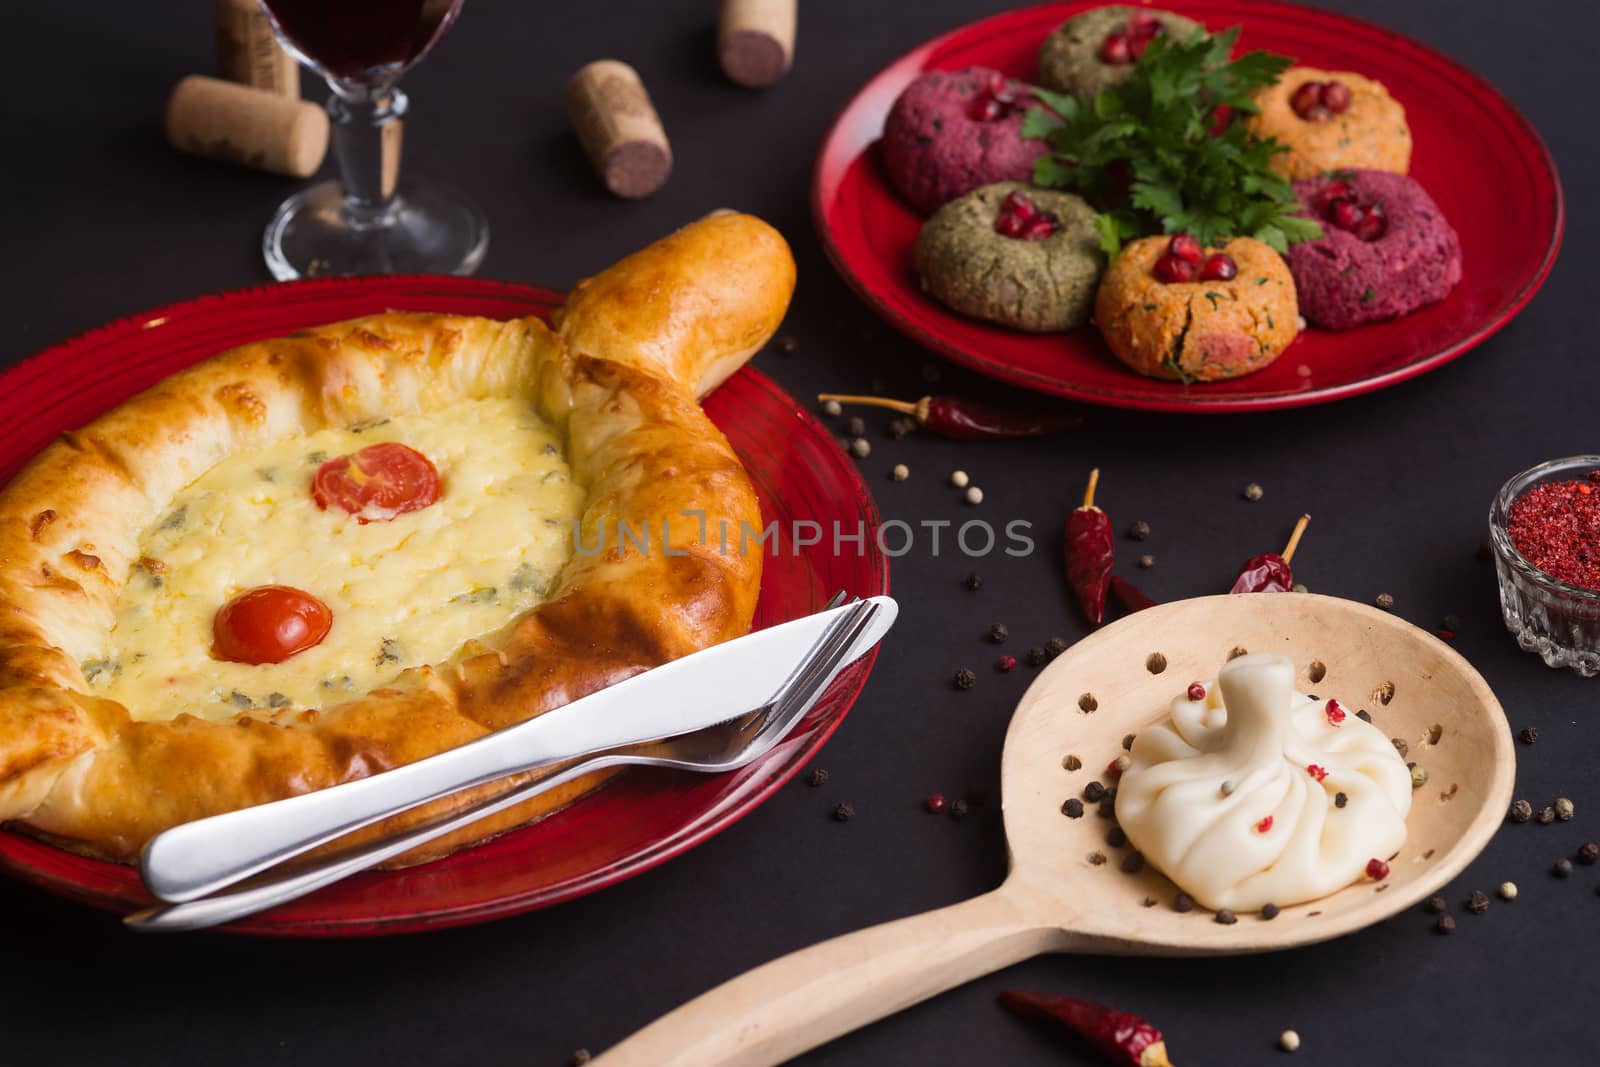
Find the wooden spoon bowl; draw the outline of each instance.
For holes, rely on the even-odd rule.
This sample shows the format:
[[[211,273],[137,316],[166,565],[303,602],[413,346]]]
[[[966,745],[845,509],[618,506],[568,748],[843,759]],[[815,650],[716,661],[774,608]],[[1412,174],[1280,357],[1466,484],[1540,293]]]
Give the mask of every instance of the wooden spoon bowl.
[[[1345,600],[1309,594],[1266,593],[1207,597],[1161,605],[1126,617],[1074,645],[1045,669],[1025,693],[1013,717],[1001,759],[1004,821],[1011,852],[1011,871],[1001,888],[975,899],[837,938],[774,961],[722,985],[648,1026],[596,1061],[602,1065],[749,1067],[777,1063],[934,994],[1044,951],[1162,956],[1231,954],[1279,950],[1337,937],[1390,917],[1440,889],[1481,851],[1506,815],[1515,776],[1509,724],[1489,687],[1467,661],[1442,641],[1386,612]],[[1159,720],[1191,682],[1210,679],[1237,649],[1284,654],[1297,666],[1297,688],[1368,712],[1385,734],[1406,742],[1408,758],[1429,771],[1428,782],[1414,792],[1406,841],[1383,881],[1363,880],[1319,900],[1286,908],[1272,921],[1250,913],[1225,926],[1202,908],[1182,914],[1171,906],[1179,889],[1149,866],[1131,875],[1121,869],[1128,849],[1106,843],[1114,823],[1089,803],[1076,820],[1061,810],[1093,780],[1111,784],[1105,772],[1127,735]],[[1078,756],[1079,770],[1066,770],[1067,756]]]

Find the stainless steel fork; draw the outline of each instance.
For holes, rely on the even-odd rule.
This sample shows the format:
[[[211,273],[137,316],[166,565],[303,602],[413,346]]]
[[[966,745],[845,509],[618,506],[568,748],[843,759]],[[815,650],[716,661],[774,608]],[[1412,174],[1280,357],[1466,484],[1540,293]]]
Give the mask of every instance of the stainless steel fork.
[[[139,930],[189,930],[227,923],[299,897],[591,772],[624,765],[671,768],[715,774],[743,767],[765,755],[786,736],[816,702],[836,675],[875,644],[893,621],[894,605],[870,602],[858,602],[855,611],[843,615],[768,704],[739,719],[709,729],[665,740],[630,746],[585,758],[549,776],[521,785],[405,831],[289,872],[274,867],[241,883],[242,887],[185,903],[157,907],[126,916],[125,923]]]

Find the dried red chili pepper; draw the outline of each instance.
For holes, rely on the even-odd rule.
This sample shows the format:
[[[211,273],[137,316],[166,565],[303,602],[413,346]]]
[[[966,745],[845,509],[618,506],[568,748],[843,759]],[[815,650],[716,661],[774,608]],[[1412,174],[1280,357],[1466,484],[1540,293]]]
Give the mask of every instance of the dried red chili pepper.
[[[825,403],[830,401],[887,408],[913,417],[919,425],[942,436],[959,440],[976,440],[1030,437],[1050,434],[1080,426],[1083,420],[1079,415],[1063,412],[1026,412],[995,409],[949,396],[925,396],[914,403],[872,396],[829,394],[820,394],[818,400]]]
[[[1110,580],[1110,592],[1129,613],[1156,606],[1159,602],[1144,592],[1133,583],[1119,576],[1113,575]]]
[[[1290,563],[1310,518],[1310,515],[1302,515],[1296,524],[1287,545],[1281,554],[1267,553],[1250,558],[1241,568],[1229,593],[1274,592],[1289,592],[1294,584]]]
[[[1111,583],[1115,555],[1114,538],[1110,521],[1106,514],[1093,503],[1099,475],[1098,468],[1091,470],[1082,505],[1069,514],[1064,533],[1064,552],[1068,584],[1077,597],[1088,621],[1093,625],[1100,625],[1104,620],[1106,596]]]
[[[1106,1055],[1111,1062],[1139,1067],[1173,1067],[1167,1057],[1162,1033],[1142,1017],[1078,998],[1007,990],[1001,993],[999,999],[1003,1005],[1022,1016],[1057,1020],[1085,1038],[1095,1048]]]

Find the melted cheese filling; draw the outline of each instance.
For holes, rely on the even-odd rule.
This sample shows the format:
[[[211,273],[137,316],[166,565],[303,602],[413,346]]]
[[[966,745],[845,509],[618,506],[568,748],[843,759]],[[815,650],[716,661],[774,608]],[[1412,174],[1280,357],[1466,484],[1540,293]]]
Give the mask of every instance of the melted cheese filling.
[[[329,430],[222,461],[175,496],[167,513],[140,537],[141,560],[123,589],[105,655],[82,664],[93,691],[126,705],[135,719],[165,719],[182,712],[223,720],[254,708],[327,706],[379,687],[409,667],[447,661],[469,640],[494,632],[541,601],[570,555],[584,491],[574,483],[555,435],[525,404],[508,399],[476,399],[431,413],[400,416],[369,426]],[[311,479],[322,461],[383,441],[400,441],[430,458],[441,476],[441,498],[430,507],[363,525],[335,505],[321,511],[310,496]],[[255,585],[290,585],[322,599],[334,616],[325,641],[278,664],[253,665],[216,660],[211,654],[213,616],[231,597]]]

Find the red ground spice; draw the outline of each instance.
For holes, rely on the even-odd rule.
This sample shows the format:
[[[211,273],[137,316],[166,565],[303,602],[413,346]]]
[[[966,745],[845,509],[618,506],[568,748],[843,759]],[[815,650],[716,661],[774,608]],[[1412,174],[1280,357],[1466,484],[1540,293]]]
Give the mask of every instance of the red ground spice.
[[[1516,500],[1509,509],[1507,528],[1511,541],[1521,555],[1537,568],[1566,583],[1600,592],[1600,472],[1592,472],[1587,481],[1567,481],[1547,483],[1531,489]]]

